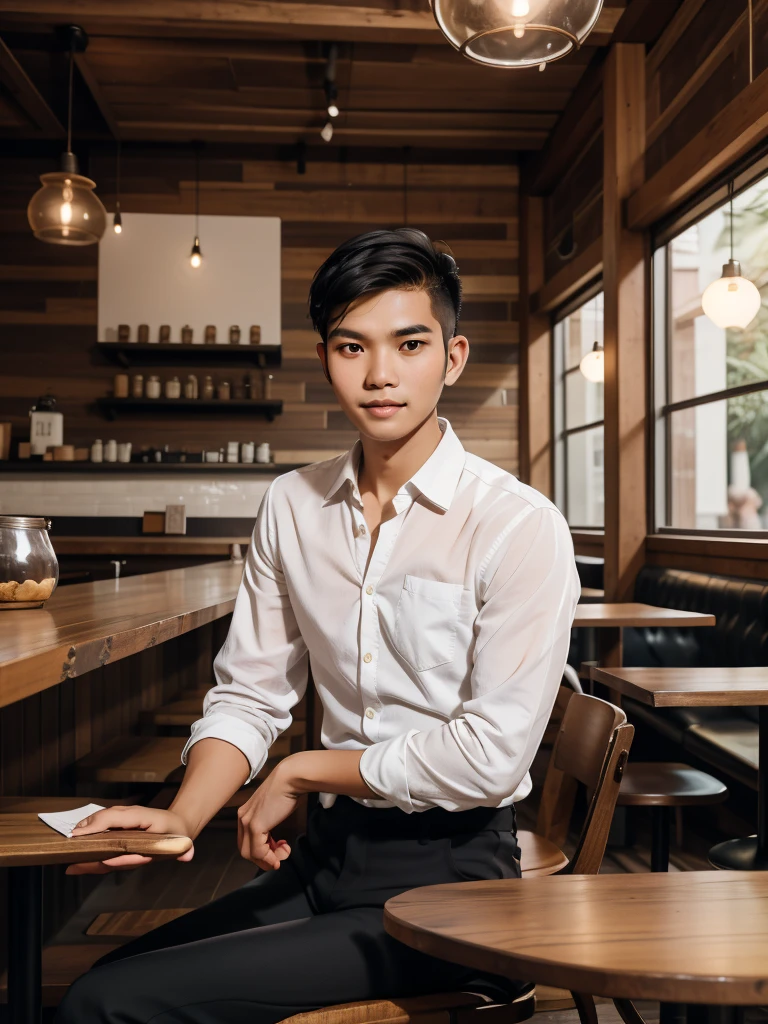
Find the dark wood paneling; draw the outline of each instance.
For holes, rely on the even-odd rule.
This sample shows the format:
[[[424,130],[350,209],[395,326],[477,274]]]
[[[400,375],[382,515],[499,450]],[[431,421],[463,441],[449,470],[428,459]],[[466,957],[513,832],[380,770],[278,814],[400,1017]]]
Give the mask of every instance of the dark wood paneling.
[[[36,397],[51,390],[64,414],[66,443],[89,445],[95,437],[131,440],[134,446],[172,444],[190,448],[219,447],[234,437],[269,441],[276,453],[312,451],[318,459],[347,449],[358,436],[348,423],[327,417],[338,406],[315,353],[316,338],[307,315],[307,292],[315,269],[337,244],[362,231],[403,223],[403,162],[371,159],[342,162],[309,158],[305,175],[297,174],[295,162],[271,151],[257,160],[252,146],[238,159],[236,147],[208,147],[201,160],[201,204],[206,214],[276,214],[282,217],[282,296],[283,366],[273,374],[273,394],[291,406],[273,422],[228,416],[143,418],[133,415],[108,424],[95,407],[96,399],[109,393],[115,369],[96,350],[96,247],[67,248],[39,243],[26,226],[23,209],[50,162],[28,156],[0,159],[0,310],[0,418],[12,420],[16,440],[28,437],[28,409]],[[462,325],[473,343],[468,367],[438,410],[448,417],[457,403],[470,410],[462,418],[466,448],[515,472],[518,453],[508,428],[517,386],[517,166],[496,156],[486,163],[475,163],[465,154],[453,158],[409,163],[408,221],[451,245],[466,283]],[[151,149],[137,145],[123,147],[121,206],[125,212],[190,212],[193,207],[192,156],[167,146]],[[88,168],[108,209],[114,209],[114,150],[93,149]],[[245,371],[184,367],[182,372],[211,373],[215,380],[239,381]]]

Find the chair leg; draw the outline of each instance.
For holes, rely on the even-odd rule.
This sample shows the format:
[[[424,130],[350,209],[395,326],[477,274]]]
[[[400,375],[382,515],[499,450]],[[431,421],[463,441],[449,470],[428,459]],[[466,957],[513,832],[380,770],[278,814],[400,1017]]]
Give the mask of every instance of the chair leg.
[[[670,822],[669,807],[651,807],[652,829],[651,858],[651,872],[668,872],[669,860],[670,834]]]
[[[571,992],[572,997],[579,1016],[580,1024],[598,1024],[598,1018],[593,996],[588,994]]]

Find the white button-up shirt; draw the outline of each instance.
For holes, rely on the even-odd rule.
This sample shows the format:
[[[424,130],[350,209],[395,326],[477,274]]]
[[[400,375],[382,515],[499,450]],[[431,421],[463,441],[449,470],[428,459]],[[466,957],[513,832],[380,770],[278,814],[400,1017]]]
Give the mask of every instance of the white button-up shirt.
[[[358,799],[364,806],[396,806],[406,812],[507,805],[526,796],[532,788],[528,771],[548,720],[564,668],[580,588],[568,524],[551,501],[494,464],[466,452],[447,419],[438,417],[442,438],[432,455],[393,498],[395,516],[381,523],[375,547],[366,570],[371,541],[356,478],[362,447],[359,439],[346,455],[289,472],[272,481],[260,507],[228,636],[213,665],[217,684],[205,695],[204,717],[195,723],[181,758],[184,764],[191,744],[211,736],[238,746],[251,764],[249,782],[265,763],[270,746],[291,721],[291,710],[307,689],[308,659],[323,712],[321,737],[324,748],[363,750],[360,773],[379,799]],[[321,793],[324,807],[336,797]]]

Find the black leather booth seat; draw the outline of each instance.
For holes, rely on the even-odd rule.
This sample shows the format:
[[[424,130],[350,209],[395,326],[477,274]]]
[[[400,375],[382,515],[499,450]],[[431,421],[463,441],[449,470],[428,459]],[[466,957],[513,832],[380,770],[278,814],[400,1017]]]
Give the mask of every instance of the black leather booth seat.
[[[768,583],[657,567],[646,567],[638,574],[634,596],[636,601],[667,607],[710,613],[716,615],[716,626],[707,628],[628,628],[624,630],[624,664],[628,666],[693,666],[768,665]],[[757,707],[653,709],[627,698],[624,703],[630,717],[648,724],[692,754],[753,788],[757,787],[758,737]]]

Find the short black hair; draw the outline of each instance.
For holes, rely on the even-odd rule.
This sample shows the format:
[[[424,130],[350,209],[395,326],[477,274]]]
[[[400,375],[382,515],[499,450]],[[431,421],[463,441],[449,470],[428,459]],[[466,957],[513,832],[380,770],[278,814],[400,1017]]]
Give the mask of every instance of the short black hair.
[[[314,328],[326,343],[333,312],[342,307],[341,320],[352,302],[364,296],[388,289],[424,289],[429,295],[434,316],[441,325],[446,353],[449,339],[455,336],[461,308],[461,284],[457,265],[447,246],[440,249],[420,229],[404,227],[392,230],[380,229],[360,234],[340,244],[315,273],[309,292],[309,312]]]

